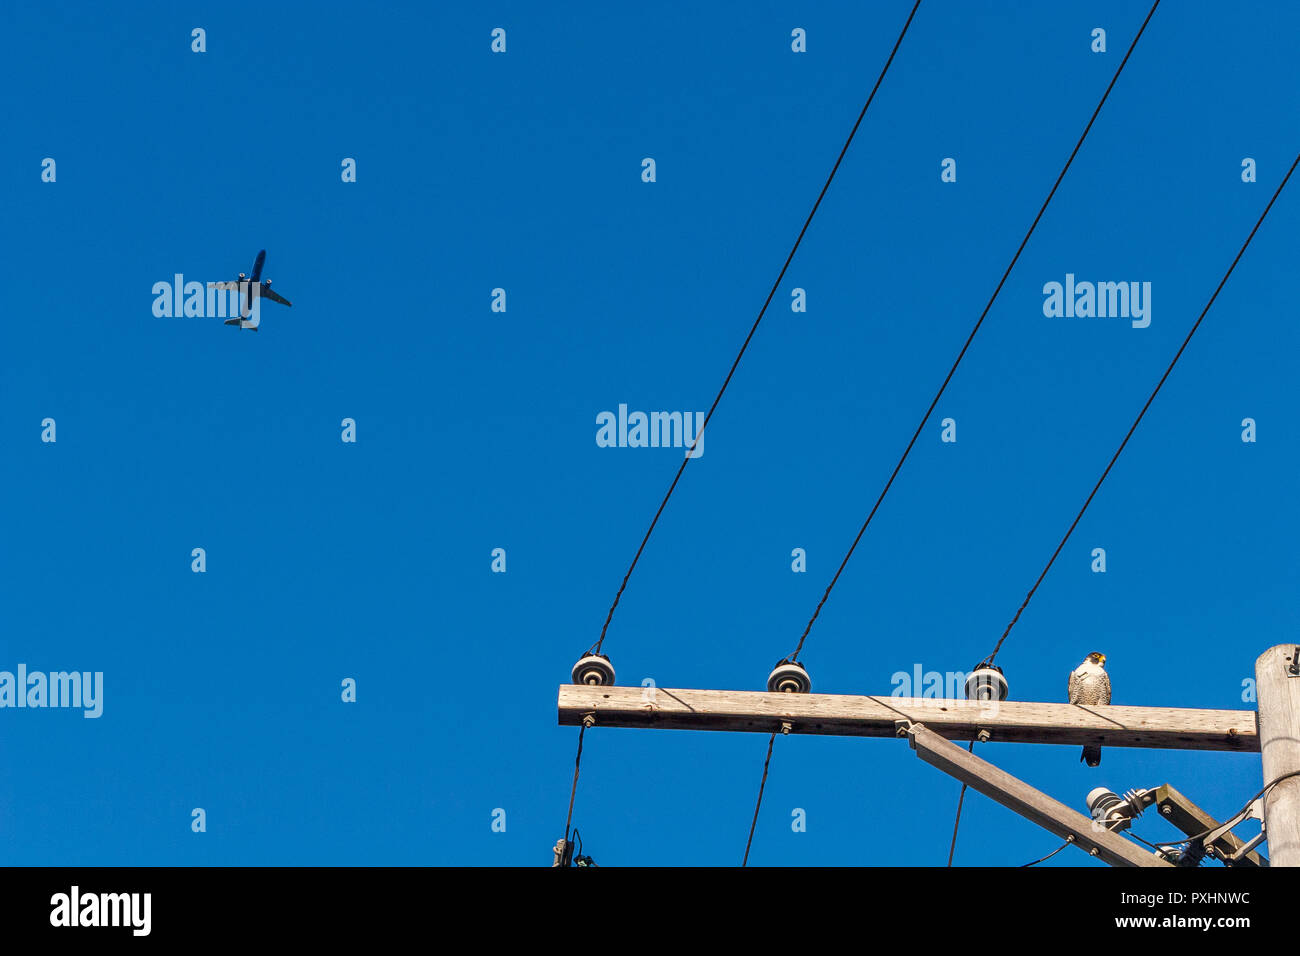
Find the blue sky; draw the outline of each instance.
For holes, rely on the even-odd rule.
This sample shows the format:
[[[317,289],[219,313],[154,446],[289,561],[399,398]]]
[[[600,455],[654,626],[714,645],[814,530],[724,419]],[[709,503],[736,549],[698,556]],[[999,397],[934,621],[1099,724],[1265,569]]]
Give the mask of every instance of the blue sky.
[[[911,7],[890,3],[492,6],[170,4],[6,6],[0,32],[11,97],[1,160],[11,301],[1,331],[0,669],[103,671],[105,712],[0,709],[0,845],[9,864],[545,864],[564,824],[576,731],[555,725],[556,688],[597,633],[625,568],[680,459],[680,449],[598,448],[595,419],[602,410],[707,410]],[[1147,13],[1146,3],[973,4],[927,0],[627,590],[605,643],[623,684],[758,689],[797,636]],[[813,632],[803,655],[819,692],[886,694],[894,671],[968,669],[990,650],[1294,157],[1299,11],[1189,3],[1163,5]],[[1001,655],[1017,700],[1064,700],[1066,674],[1092,649],[1106,652],[1117,704],[1237,708],[1258,653],[1297,634],[1294,252],[1300,196],[1285,192]],[[589,732],[574,821],[600,864],[739,864],[767,741],[762,735],[606,730]],[[943,864],[959,787],[895,740],[778,739],[751,864]],[[1099,770],[1082,767],[1075,747],[989,745],[981,754],[1076,808],[1089,789],[1175,785],[1213,813],[1230,814],[1261,786],[1258,756],[1108,749]],[[256,336],[204,319],[153,316],[155,281],[231,279],[260,249],[291,310],[266,303]],[[974,794],[963,817],[958,864],[1019,864],[1055,848],[1052,835]],[[1043,284],[1078,279],[1152,283],[1152,323],[1044,317]],[[1175,838],[1159,819],[1143,819],[1147,839]],[[357,159],[357,183],[340,182],[342,158]],[[957,421],[957,443],[938,440],[943,417]],[[206,29],[207,53],[191,53],[191,28]],[[957,159],[957,183],[939,181],[943,158]],[[1090,52],[1093,28],[1107,29],[1107,53]],[[489,51],[494,27],[507,30],[507,53]],[[794,547],[807,550],[808,573],[791,573]],[[1089,570],[1094,547],[1107,549],[1106,574]],[[1242,158],[1257,161],[1258,183],[1241,182]],[[1258,421],[1258,442],[1240,441],[1244,417]],[[807,290],[807,313],[789,310],[794,287]],[[357,421],[356,444],[340,441],[341,419]],[[793,28],[807,30],[807,53],[790,51]],[[194,807],[207,811],[207,833],[190,832]],[[42,158],[57,160],[57,182],[41,182]],[[655,158],[657,182],[641,182],[642,158]],[[57,420],[57,443],[40,441],[45,417]],[[1046,865],[1089,864],[1075,851]]]

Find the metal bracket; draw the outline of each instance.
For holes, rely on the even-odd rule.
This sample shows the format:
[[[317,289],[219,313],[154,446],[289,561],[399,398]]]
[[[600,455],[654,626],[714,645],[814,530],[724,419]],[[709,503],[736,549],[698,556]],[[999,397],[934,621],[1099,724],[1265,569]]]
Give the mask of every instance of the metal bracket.
[[[1300,677],[1300,645],[1294,647],[1290,660],[1291,664],[1287,669],[1287,673],[1289,677]]]
[[[1198,841],[1203,847],[1212,847],[1219,837],[1229,832],[1246,820],[1253,818],[1259,820],[1262,826],[1264,821],[1263,804],[1263,797],[1255,800],[1242,812],[1231,818],[1219,827],[1211,831]],[[1247,845],[1246,853],[1260,842],[1258,839]],[[1233,855],[1234,859],[1244,853],[1240,852]]]
[[[1226,858],[1224,862],[1229,865],[1234,865],[1261,844],[1266,838],[1265,826],[1261,821],[1261,830],[1254,838],[1245,844],[1235,852]]]

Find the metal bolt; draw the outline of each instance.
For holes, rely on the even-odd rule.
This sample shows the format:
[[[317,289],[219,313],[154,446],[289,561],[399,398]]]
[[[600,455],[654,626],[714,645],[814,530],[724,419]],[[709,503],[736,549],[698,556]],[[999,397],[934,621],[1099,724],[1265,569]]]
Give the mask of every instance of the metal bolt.
[[[781,724],[781,731],[783,735],[789,735],[792,731],[792,723],[788,721],[783,721]]]
[[[1161,809],[1161,813],[1166,816],[1172,816],[1172,807],[1167,805]]]
[[[590,728],[596,724],[596,715],[593,713],[588,713],[583,716],[582,721],[584,728]]]
[[[991,738],[991,734],[989,730],[985,729],[981,729],[977,735],[977,740],[982,743],[988,742]]]

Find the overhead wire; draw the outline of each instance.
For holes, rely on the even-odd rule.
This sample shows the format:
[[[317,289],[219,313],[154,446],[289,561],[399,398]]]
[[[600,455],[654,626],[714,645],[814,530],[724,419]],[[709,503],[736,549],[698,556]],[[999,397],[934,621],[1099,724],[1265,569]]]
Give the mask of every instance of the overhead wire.
[[[1050,859],[1075,842],[1075,838],[1072,834],[1060,847],[1043,857],[1028,863],[1020,865],[1020,868],[1025,868],[1037,865]]]
[[[1268,783],[1258,792],[1248,800],[1241,810],[1225,819],[1231,820],[1247,813],[1254,802],[1267,794],[1273,787],[1290,778],[1300,776],[1300,770],[1295,770],[1283,774]],[[1181,840],[1158,844],[1162,846],[1171,846],[1183,843],[1197,843],[1223,825],[1217,824],[1196,834],[1188,836]]]
[[[635,568],[661,516],[717,407],[786,274],[796,253],[869,109],[906,35],[921,2],[916,0],[899,35],[836,160],[749,332],[742,344],[690,447],[687,451],[640,544],[610,606],[598,639],[588,650],[588,654],[600,652],[612,618]]]
[[[693,453],[719,404],[786,274],[862,123],[909,29],[922,1],[916,0],[877,78],[831,169],[829,174],[757,316],[738,352],[694,439],[653,517],[622,580],[607,614],[597,641],[587,650],[587,654],[600,653],[612,619],[627,585],[656,526],[676,488]],[[582,751],[582,731],[580,731],[574,776],[565,831],[566,847],[572,818]],[[761,807],[762,794],[761,787],[758,803]],[[759,812],[756,805],[755,824]],[[752,843],[753,829],[751,825],[750,838]],[[770,761],[771,745],[770,741],[768,755]]]
[[[1065,177],[1159,5],[1160,0],[1155,0],[1116,70],[1080,136],[985,306],[876,500],[807,623],[789,660],[796,663],[812,628],[870,524],[889,491],[952,379],[1015,266]],[[959,806],[964,801],[965,789],[963,788],[955,821],[949,860],[954,852],[961,811]],[[761,789],[758,803],[761,808],[762,794]],[[756,806],[755,821],[759,814]]]
[[[1007,280],[1061,184],[1111,93],[1159,4],[1160,0],[1155,0],[1057,178],[975,324],[908,443],[810,618],[789,661],[796,661],[816,620],[871,522],[885,498],[990,311]]]
[[[644,535],[615,595],[597,640],[585,653],[600,653],[615,611],[644,550],[694,451],[710,421],[785,276],[802,241],[833,181],[909,29],[922,1],[916,0],[833,166],[756,318],[732,364],[699,429]],[[582,751],[582,731],[580,731],[574,776],[565,831],[566,847],[572,818]],[[755,825],[762,798],[762,787],[755,811]],[[767,755],[770,761],[772,741]],[[752,844],[753,828],[751,824],[750,839]]]
[[[1300,162],[1300,153],[1296,158],[1281,181],[1212,294],[1110,460],[1060,541],[997,642],[987,661],[992,662],[1053,565],[1147,412],[1172,372],[1208,313]]]
[[[806,221],[766,301],[725,381],[696,438],[697,443],[737,365],[774,295],[803,237],[831,183],[857,131],[885,77],[922,1],[916,0],[848,137],[815,204]],[[598,653],[613,614],[634,567],[685,467],[684,459],[637,552],[609,611],[599,639],[589,652]],[[741,866],[746,867],[761,807],[775,736],[774,732],[769,743],[754,813]]]
[[[1142,420],[1172,372],[1269,213],[1300,162],[1299,153],[1284,176],[1180,346],[1081,507],[986,660],[992,663],[1076,528]],[[1247,807],[1280,781],[1286,776],[1269,784],[1247,803]],[[1195,842],[1211,832],[1213,828],[1191,838],[1189,842]],[[961,812],[960,799],[956,818],[959,824]],[[957,825],[955,823],[953,841],[955,847]]]
[[[580,727],[578,738],[576,758],[570,797],[566,819],[564,839],[564,858],[567,862],[571,855],[569,849],[569,839],[580,769],[586,725]]]
[[[947,867],[952,867],[958,833],[964,802],[964,798],[968,788],[968,784],[963,782],[960,790],[959,799],[957,806],[947,863]],[[968,752],[973,754],[974,740],[972,740],[968,747]]]
[[[741,866],[746,867],[752,844],[755,830],[763,797],[776,734],[774,732],[770,737],[754,813]]]

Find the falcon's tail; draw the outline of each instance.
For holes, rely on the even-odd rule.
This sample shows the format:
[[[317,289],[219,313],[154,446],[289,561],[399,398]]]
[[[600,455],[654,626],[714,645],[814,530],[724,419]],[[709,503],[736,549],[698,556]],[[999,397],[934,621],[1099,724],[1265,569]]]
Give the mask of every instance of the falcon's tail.
[[[1101,760],[1101,748],[1098,746],[1085,746],[1082,752],[1081,761],[1086,762],[1087,766],[1091,767],[1095,767],[1099,765]]]

